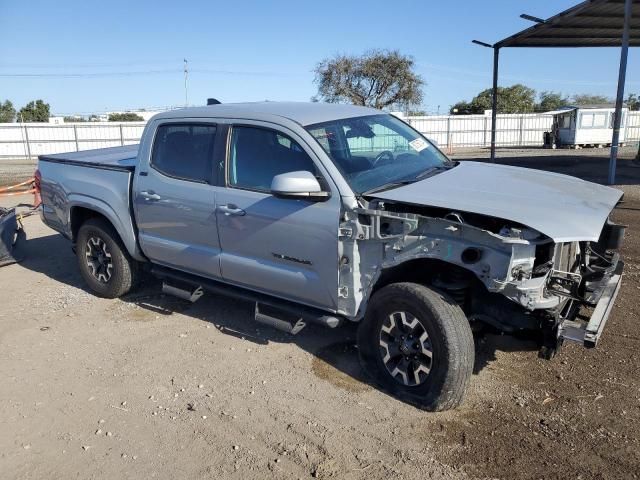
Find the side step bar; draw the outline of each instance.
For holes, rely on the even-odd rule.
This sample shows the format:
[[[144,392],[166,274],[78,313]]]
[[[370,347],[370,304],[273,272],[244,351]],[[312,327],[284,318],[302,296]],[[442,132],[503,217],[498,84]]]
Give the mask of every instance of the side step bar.
[[[169,284],[163,281],[162,288],[162,292],[166,294],[174,296],[194,303],[201,298],[204,293],[203,289],[199,286],[194,289],[188,290],[181,288],[178,286]]]
[[[289,314],[270,307],[261,306],[257,301],[255,307],[255,320],[259,323],[263,324],[284,332],[294,335],[300,332],[306,325],[306,323],[302,317]]]
[[[292,334],[298,333],[308,322],[331,328],[336,328],[342,323],[342,319],[322,310],[281,299],[220,282],[158,266],[152,266],[151,273],[163,281],[163,292],[191,301],[196,301],[201,297],[203,291],[240,299],[256,303],[255,318],[259,322]],[[300,327],[299,321],[303,321]]]

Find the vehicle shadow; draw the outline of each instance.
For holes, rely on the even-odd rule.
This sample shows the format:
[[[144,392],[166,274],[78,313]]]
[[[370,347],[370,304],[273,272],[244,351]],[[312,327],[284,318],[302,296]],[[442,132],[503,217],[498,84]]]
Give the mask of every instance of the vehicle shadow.
[[[316,325],[309,325],[296,335],[290,335],[254,321],[254,305],[249,302],[207,293],[197,302],[193,303],[162,293],[160,281],[146,274],[136,291],[117,300],[133,304],[154,314],[168,316],[180,313],[210,324],[222,333],[258,345],[267,345],[271,343],[292,343],[312,355],[312,371],[322,381],[327,381],[340,388],[355,392],[378,387],[364,372],[360,366],[356,344],[357,323],[346,323],[335,329],[324,328]],[[75,256],[71,250],[69,242],[58,233],[26,240],[25,257],[20,266],[47,276],[54,280],[88,292],[79,273]],[[476,339],[476,353],[474,374],[496,359],[496,351],[510,351],[529,350],[533,348],[531,342],[524,342],[505,336],[477,334]]]

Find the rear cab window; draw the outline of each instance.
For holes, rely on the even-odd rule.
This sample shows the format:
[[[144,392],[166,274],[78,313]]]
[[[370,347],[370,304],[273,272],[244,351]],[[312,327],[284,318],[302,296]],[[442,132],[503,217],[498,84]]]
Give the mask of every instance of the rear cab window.
[[[213,176],[213,162],[216,132],[216,125],[212,124],[180,122],[181,123],[161,124],[156,131],[151,158],[151,166],[158,171],[166,176],[183,180],[204,183],[211,183]]]

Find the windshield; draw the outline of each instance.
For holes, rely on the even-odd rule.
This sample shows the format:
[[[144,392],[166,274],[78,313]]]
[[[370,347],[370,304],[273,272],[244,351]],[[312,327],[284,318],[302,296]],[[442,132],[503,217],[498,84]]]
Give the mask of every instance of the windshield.
[[[418,180],[433,172],[453,166],[452,162],[421,134],[389,113],[343,119],[317,124],[306,127],[309,132],[319,143],[340,170],[354,191],[361,194]]]

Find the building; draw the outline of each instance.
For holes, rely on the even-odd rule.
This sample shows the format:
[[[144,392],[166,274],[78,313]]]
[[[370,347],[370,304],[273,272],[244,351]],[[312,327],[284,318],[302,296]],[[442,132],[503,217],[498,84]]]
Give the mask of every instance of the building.
[[[572,106],[545,113],[553,116],[552,132],[549,142],[552,146],[580,148],[586,146],[592,146],[597,147],[610,145],[612,140],[615,110],[615,105],[583,105],[581,106]],[[620,144],[622,145],[626,138],[626,127],[628,112],[627,108],[623,107],[620,132]]]
[[[166,110],[126,110],[124,111],[114,111],[106,112],[101,114],[97,114],[94,121],[98,121],[103,122],[109,121],[109,116],[113,114],[133,113],[138,115],[143,118],[145,122],[155,115]]]

